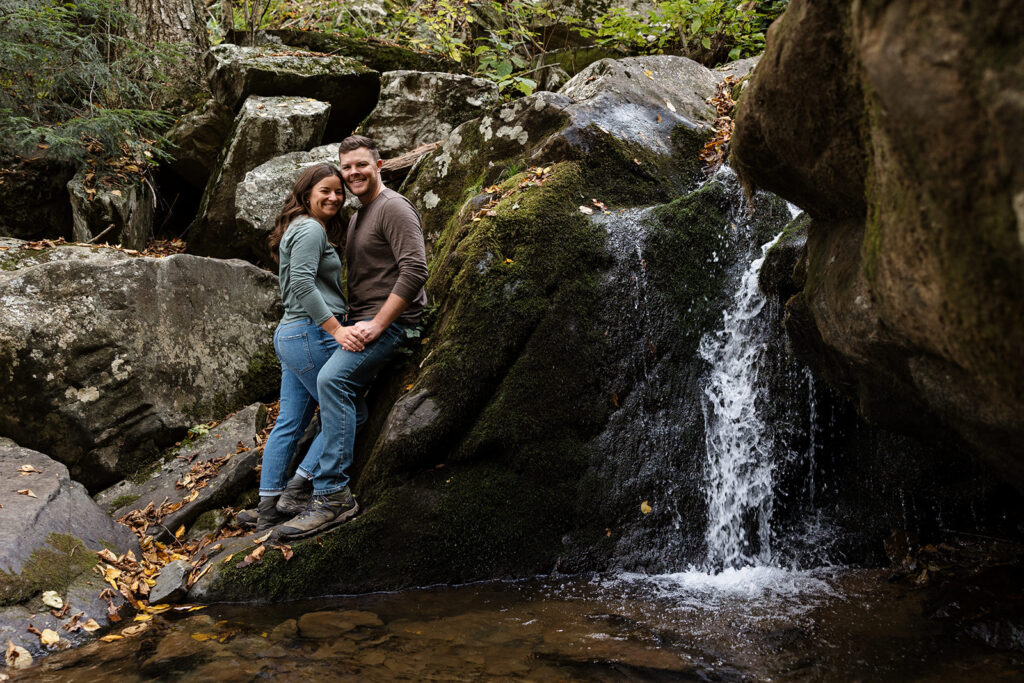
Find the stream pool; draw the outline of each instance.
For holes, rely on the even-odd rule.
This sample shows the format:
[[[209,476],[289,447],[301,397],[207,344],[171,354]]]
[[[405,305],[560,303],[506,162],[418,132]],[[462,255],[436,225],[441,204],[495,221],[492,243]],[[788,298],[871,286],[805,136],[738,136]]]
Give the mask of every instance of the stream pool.
[[[935,610],[933,591],[905,582],[889,582],[887,573],[875,570],[823,569],[801,572],[749,567],[712,576],[697,572],[655,576],[636,575],[553,577],[520,582],[493,582],[266,605],[221,604],[183,615],[159,614],[141,635],[112,642],[98,642],[50,656],[30,669],[12,673],[12,680],[64,681],[222,681],[293,680],[422,681],[426,680],[623,681],[960,681],[1024,680],[1024,657],[1013,651],[996,649],[949,627]]]

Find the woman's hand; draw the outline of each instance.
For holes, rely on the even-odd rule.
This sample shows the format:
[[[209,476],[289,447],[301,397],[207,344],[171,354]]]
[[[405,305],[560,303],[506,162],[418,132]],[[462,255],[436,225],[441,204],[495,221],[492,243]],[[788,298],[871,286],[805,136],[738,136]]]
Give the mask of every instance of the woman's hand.
[[[348,351],[355,352],[362,351],[365,346],[360,333],[351,326],[340,326],[331,334],[336,342],[344,349]]]

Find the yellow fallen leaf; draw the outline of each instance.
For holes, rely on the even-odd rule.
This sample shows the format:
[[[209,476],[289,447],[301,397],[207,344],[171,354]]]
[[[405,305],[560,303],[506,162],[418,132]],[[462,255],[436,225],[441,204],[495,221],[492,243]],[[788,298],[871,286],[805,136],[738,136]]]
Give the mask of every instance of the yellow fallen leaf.
[[[115,634],[109,634],[100,638],[99,640],[105,642],[113,642],[119,640],[124,639],[124,636]]]
[[[22,669],[31,666],[32,662],[32,656],[26,649],[9,641],[5,656],[5,661],[8,667],[15,669]]]
[[[15,491],[16,493],[35,498],[39,498],[36,494],[29,489],[23,489]]]
[[[57,592],[52,590],[42,592],[42,602],[47,606],[58,610],[63,607],[63,601]]]
[[[153,615],[148,613],[143,612],[135,615],[134,621],[138,622],[142,622],[149,621],[153,618]]]
[[[149,624],[144,623],[140,623],[128,627],[122,630],[121,633],[123,636],[130,637],[135,636],[143,632],[149,628]]]
[[[640,510],[645,515],[649,514],[652,510],[652,508],[646,500],[641,503]]]
[[[116,579],[120,577],[122,573],[119,569],[108,565],[104,571],[104,580],[110,584],[115,590],[119,590]]]
[[[60,640],[59,634],[57,632],[50,629],[43,629],[39,637],[41,644],[45,646],[56,645]]]
[[[647,76],[649,79],[654,80],[653,73],[653,71],[649,69],[645,69],[643,72],[645,76]]]
[[[91,633],[101,628],[100,624],[93,619],[91,617],[89,620],[82,624],[82,629],[86,631]]]
[[[202,633],[195,633],[191,634],[191,638],[200,642],[203,642],[209,640],[215,640],[218,636],[212,634]]]
[[[184,536],[186,527],[183,523],[174,534],[176,539],[180,540]]]
[[[512,259],[508,258],[505,259],[505,264],[513,264],[514,262]]]

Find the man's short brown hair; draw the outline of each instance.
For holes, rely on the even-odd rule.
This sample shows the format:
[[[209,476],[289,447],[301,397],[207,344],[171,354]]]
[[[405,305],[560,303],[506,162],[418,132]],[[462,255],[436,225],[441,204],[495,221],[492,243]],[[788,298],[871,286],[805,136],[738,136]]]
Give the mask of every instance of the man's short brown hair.
[[[342,140],[339,144],[339,155],[353,151],[360,148],[367,148],[371,153],[373,160],[376,161],[380,159],[380,155],[375,142],[371,138],[360,135],[352,135]]]

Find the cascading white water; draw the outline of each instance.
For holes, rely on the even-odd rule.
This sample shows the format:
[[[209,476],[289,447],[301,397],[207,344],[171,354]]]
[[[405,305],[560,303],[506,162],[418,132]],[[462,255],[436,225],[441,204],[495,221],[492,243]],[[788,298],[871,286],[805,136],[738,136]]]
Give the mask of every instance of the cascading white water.
[[[723,327],[716,333],[705,336],[700,345],[700,354],[712,367],[703,401],[708,472],[707,502],[708,522],[706,534],[708,570],[770,565],[772,561],[771,530],[774,497],[773,482],[774,465],[771,438],[762,418],[758,413],[759,389],[757,377],[764,351],[763,323],[758,316],[767,301],[758,288],[758,275],[768,249],[777,241],[778,237],[762,247],[762,255],[752,262],[742,277],[736,294],[724,317]]]

